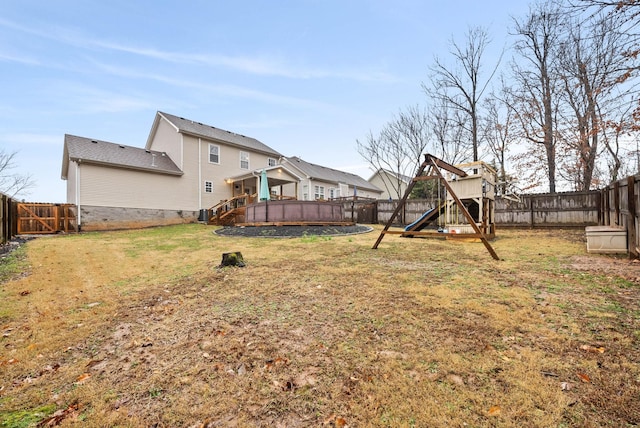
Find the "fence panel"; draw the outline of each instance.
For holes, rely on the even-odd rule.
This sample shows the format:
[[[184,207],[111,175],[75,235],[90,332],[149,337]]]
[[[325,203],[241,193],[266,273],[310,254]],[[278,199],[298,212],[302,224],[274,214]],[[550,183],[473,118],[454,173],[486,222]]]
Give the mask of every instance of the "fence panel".
[[[590,191],[588,192],[572,192],[549,194],[542,194],[522,195],[518,201],[497,197],[495,206],[496,218],[495,222],[499,226],[508,227],[580,227],[599,224],[601,200],[601,191]]]
[[[17,224],[18,234],[51,234],[61,232],[69,232],[77,230],[75,215],[72,209],[73,205],[69,204],[26,203],[17,203],[17,209],[18,215]]]

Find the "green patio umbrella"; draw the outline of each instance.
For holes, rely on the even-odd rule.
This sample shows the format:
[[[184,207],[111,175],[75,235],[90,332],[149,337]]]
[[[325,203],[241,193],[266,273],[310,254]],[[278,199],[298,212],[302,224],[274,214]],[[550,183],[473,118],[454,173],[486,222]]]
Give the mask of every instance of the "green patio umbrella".
[[[269,188],[267,175],[266,170],[263,169],[260,177],[259,200],[262,201],[266,201],[270,200],[270,192]]]

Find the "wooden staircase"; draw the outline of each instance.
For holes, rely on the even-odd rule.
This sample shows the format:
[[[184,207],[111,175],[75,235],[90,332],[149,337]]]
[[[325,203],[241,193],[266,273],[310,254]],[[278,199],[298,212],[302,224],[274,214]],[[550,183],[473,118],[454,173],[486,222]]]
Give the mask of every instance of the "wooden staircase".
[[[246,206],[254,201],[258,194],[254,194],[252,195],[244,195],[236,196],[230,199],[222,201],[212,207],[208,210],[209,214],[207,223],[211,225],[228,226],[232,226],[238,223],[243,223],[244,221]]]

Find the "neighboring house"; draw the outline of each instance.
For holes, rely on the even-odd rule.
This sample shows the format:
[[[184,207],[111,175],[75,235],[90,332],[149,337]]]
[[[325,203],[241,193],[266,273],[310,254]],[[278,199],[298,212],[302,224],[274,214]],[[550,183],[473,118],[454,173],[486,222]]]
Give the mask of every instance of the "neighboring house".
[[[163,112],[157,112],[144,149],[65,134],[61,178],[67,181],[67,202],[75,204],[78,224],[82,230],[126,228],[196,221],[203,211],[235,196],[258,193],[260,172],[266,170],[271,192],[276,195],[286,195],[300,199],[313,199],[352,195],[355,185],[359,196],[379,195],[380,191],[360,177],[300,161],[293,162],[284,158],[281,154],[258,140]],[[315,170],[325,172],[318,175]]]
[[[381,168],[373,174],[367,181],[380,189],[384,189],[380,197],[382,199],[402,199],[407,188],[413,178],[400,174],[391,171],[386,169]]]
[[[287,167],[301,177],[301,181],[297,185],[297,191],[294,193],[299,200],[306,200],[329,199],[351,197],[355,196],[363,198],[371,198],[378,199],[382,193],[381,189],[357,175],[318,165],[307,162],[298,157],[282,158],[282,165]],[[285,186],[285,191],[290,191],[291,186]]]

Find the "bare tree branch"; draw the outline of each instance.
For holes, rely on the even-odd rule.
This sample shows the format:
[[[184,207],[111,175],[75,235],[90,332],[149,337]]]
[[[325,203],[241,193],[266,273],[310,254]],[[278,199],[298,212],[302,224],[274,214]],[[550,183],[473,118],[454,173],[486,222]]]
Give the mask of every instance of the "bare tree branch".
[[[11,171],[16,168],[15,159],[17,152],[8,152],[3,149],[0,149],[0,192],[5,194],[11,197],[24,196],[28,195],[28,190],[35,185],[32,175],[28,174],[21,174]]]

